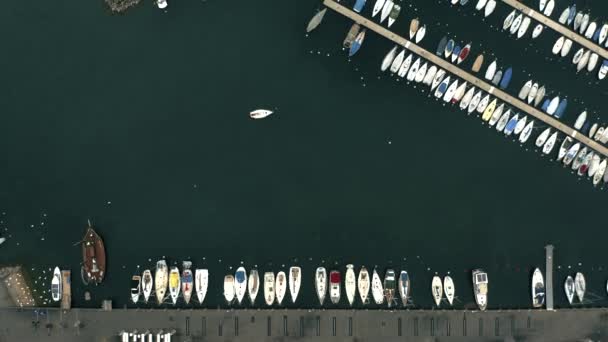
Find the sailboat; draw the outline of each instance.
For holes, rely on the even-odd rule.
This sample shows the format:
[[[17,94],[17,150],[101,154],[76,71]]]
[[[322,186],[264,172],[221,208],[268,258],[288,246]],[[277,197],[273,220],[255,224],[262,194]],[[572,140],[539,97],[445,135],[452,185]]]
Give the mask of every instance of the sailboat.
[[[366,266],[362,266],[358,276],[358,282],[357,280],[358,289],[360,297],[362,304],[366,304],[368,300],[369,293],[370,287],[370,280],[369,273],[365,267]]]
[[[289,268],[289,286],[290,294],[292,299],[292,303],[296,303],[296,302],[299,292],[301,284],[301,268],[297,266],[294,266]]]
[[[151,270],[147,269],[143,272],[142,279],[142,292],[144,297],[144,301],[147,303],[151,294],[153,285],[153,280]]]
[[[238,304],[241,304],[243,299],[244,298],[247,291],[247,276],[245,268],[241,266],[236,269],[235,276],[234,275],[235,281],[235,293]]]
[[[204,301],[208,287],[208,280],[209,274],[207,269],[196,269],[195,274],[195,282],[197,298],[201,305]]]
[[[181,280],[178,268],[174,266],[175,267],[171,267],[169,275],[169,289],[171,298],[174,305],[178,302],[177,301],[180,291],[181,284]]]
[[[432,292],[435,303],[438,307],[440,306],[441,300],[443,296],[443,287],[441,279],[439,276],[434,276],[432,280]]]
[[[407,271],[403,270],[402,270],[399,277],[399,292],[403,306],[406,306],[408,302],[409,293],[410,289],[410,280]]]
[[[156,265],[155,278],[154,285],[155,283],[155,290],[157,301],[159,305],[163,303],[165,298],[166,293],[168,284],[168,270],[167,265],[165,260],[159,260]]]
[[[53,274],[53,277],[51,283],[51,292],[53,301],[57,302],[61,300],[62,296],[62,276],[59,267],[55,267]]]
[[[277,305],[281,305],[287,290],[287,280],[286,275],[284,271],[277,272],[275,288],[276,289],[276,293]]]
[[[259,282],[260,284],[259,275],[257,269],[252,269],[250,272],[248,279],[248,292],[251,303],[253,305],[255,304],[255,300],[258,294],[259,290]]]
[[[346,296],[348,301],[351,306],[353,305],[356,293],[356,278],[354,270],[354,266],[352,264],[348,264],[345,276],[345,286]]]
[[[315,286],[320,305],[323,305],[326,296],[327,290],[327,273],[325,268],[323,267],[318,267],[315,273]]]
[[[183,264],[182,276],[181,281],[183,297],[186,304],[189,304],[191,298],[193,287],[193,277],[191,269],[192,263],[191,261],[184,261]]]

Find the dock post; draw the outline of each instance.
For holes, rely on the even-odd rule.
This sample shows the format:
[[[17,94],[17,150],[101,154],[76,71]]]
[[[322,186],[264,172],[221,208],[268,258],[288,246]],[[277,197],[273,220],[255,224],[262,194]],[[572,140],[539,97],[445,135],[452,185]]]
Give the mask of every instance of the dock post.
[[[554,246],[552,245],[545,246],[546,254],[546,310],[554,310],[553,301],[553,252]]]

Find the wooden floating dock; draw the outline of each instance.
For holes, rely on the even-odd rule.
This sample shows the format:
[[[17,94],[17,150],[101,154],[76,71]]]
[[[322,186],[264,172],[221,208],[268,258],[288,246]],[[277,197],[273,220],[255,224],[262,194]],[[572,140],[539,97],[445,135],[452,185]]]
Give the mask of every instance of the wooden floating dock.
[[[608,59],[608,51],[594,42],[571,30],[566,26],[554,21],[550,18],[528,7],[524,4],[515,0],[501,0],[506,4],[523,13],[532,19],[550,28],[576,43],[591,51],[596,53],[604,59]]]
[[[546,286],[546,310],[554,310],[553,286],[553,249],[554,249],[553,245],[545,245],[546,257],[546,278],[545,282]]]
[[[449,73],[490,94],[507,104],[524,112],[580,142],[604,156],[608,158],[608,148],[595,141],[551,116],[531,106],[515,97],[476,77],[465,71],[408,40],[396,34],[384,27],[360,15],[348,8],[332,0],[324,0],[323,4],[327,7],[378,34],[402,46],[426,60],[445,70]]]
[[[62,288],[61,309],[63,310],[67,310],[71,309],[71,271],[69,270],[63,270],[61,271],[62,277]]]

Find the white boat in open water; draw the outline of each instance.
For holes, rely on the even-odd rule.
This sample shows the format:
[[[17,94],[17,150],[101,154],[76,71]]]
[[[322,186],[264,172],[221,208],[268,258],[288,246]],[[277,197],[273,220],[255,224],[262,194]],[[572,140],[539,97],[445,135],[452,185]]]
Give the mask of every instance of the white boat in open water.
[[[449,276],[445,276],[444,279],[443,283],[443,287],[445,294],[447,300],[450,305],[453,305],[453,301],[455,296],[455,289],[453,279]]]
[[[255,303],[256,298],[258,294],[260,286],[260,283],[259,274],[257,269],[252,269],[250,272],[248,279],[248,292],[251,304],[254,305]]]
[[[273,111],[265,109],[257,109],[255,110],[250,112],[250,114],[249,114],[252,119],[261,119],[265,118],[274,113]]]
[[[51,293],[53,301],[57,302],[61,300],[62,296],[62,275],[60,270],[59,267],[54,267],[53,277],[51,281]]]
[[[536,268],[533,273],[532,278],[532,282],[531,286],[532,292],[532,297],[533,307],[538,308],[543,306],[545,299],[545,287],[543,275],[539,268]]]
[[[363,265],[359,273],[357,283],[359,295],[362,303],[364,306],[368,301],[369,292],[371,285],[370,278],[368,270]]]
[[[432,285],[431,283],[432,289],[432,294],[436,305],[439,307],[443,296],[443,287],[441,279],[439,276],[434,276],[432,280]]]
[[[208,269],[195,269],[195,283],[196,293],[199,304],[203,303],[206,296],[207,291],[208,287],[209,275]]]
[[[578,298],[581,303],[583,302],[586,289],[586,281],[584,276],[581,272],[577,272],[574,279],[575,287],[575,292]]]
[[[347,298],[348,301],[351,306],[353,305],[356,293],[356,276],[354,270],[354,266],[351,264],[349,264],[345,267],[347,268],[344,281],[345,285],[345,290]]]
[[[166,0],[156,0],[157,7],[160,9],[164,9],[167,8],[168,4]]]
[[[153,284],[153,280],[151,271],[149,269],[145,269],[142,275],[142,292],[144,297],[144,301],[147,303],[152,292]]]
[[[475,300],[480,310],[484,311],[487,307],[488,299],[488,280],[487,273],[480,269],[477,269],[472,272],[474,294],[475,296]]]
[[[286,275],[284,271],[277,272],[275,288],[276,289],[276,293],[277,305],[281,305],[285,295],[287,291],[287,280]]]
[[[226,275],[224,279],[224,287],[223,285],[224,293],[224,297],[228,304],[230,304],[234,301],[235,295],[235,287],[234,276],[232,275]]]
[[[241,266],[236,270],[235,275],[235,290],[236,298],[238,303],[241,304],[243,299],[244,298],[247,291],[247,276],[245,268]]]
[[[301,268],[298,266],[294,266],[289,268],[289,286],[290,294],[292,299],[292,303],[296,303],[297,298],[300,290],[301,284]]]
[[[265,303],[269,306],[270,306],[274,303],[276,294],[275,293],[275,277],[273,272],[265,272],[264,275],[264,293]]]
[[[159,260],[156,265],[155,278],[154,282],[155,288],[155,292],[158,304],[162,304],[165,298],[166,293],[168,284],[168,270],[167,265],[165,260]]]
[[[374,269],[372,277],[371,290],[372,288],[372,296],[373,298],[375,303],[379,305],[383,304],[384,300],[383,287],[381,279],[379,275],[378,274],[376,269]]]
[[[323,267],[319,267],[316,269],[315,276],[315,287],[320,304],[321,305],[323,305],[326,296],[327,290],[327,273],[325,268]]]

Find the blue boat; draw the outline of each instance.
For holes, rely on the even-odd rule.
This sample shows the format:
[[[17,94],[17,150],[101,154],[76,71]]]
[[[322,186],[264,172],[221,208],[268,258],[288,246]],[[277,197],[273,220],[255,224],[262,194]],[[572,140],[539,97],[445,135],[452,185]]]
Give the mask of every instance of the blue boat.
[[[584,124],[580,131],[584,134],[587,135],[590,128],[590,122],[588,119]]]
[[[449,85],[449,78],[446,80],[448,81],[447,83],[445,79],[441,84],[440,84],[437,91],[440,95],[439,97],[442,97],[447,89]]]
[[[545,100],[542,105],[541,110],[542,108],[542,111],[546,112],[550,103],[550,100],[549,99],[545,99]]]
[[[599,37],[601,29],[601,27],[598,27],[592,37],[592,40],[596,42],[599,42]]]
[[[447,36],[444,36],[440,41],[437,48],[436,53],[437,56],[441,56],[444,53],[448,40]]]
[[[365,33],[366,31],[364,28],[357,36],[351,46],[349,50],[349,57],[351,57],[356,54],[359,50],[365,37]]]
[[[516,114],[510,119],[505,127],[504,132],[507,135],[511,135],[516,126],[518,122],[519,114]]]
[[[364,6],[366,2],[366,0],[356,0],[356,2],[353,8],[354,11],[358,13],[360,13]]]
[[[511,80],[512,76],[512,69],[510,66],[503,74],[502,78],[500,82],[499,87],[504,90],[505,89],[507,88]]]
[[[563,116],[567,106],[567,98],[566,100],[565,98],[561,100],[555,113],[554,116],[559,119],[560,118]]]
[[[569,16],[567,20],[567,24],[569,27],[572,23],[575,17],[576,13],[576,4],[573,4],[570,8]]]
[[[460,53],[461,49],[462,48],[458,45],[456,45],[453,51],[451,58],[452,62],[454,62]]]
[[[444,53],[445,58],[449,58],[452,53],[453,52],[455,43],[454,40],[450,39],[447,43],[445,48]]]

